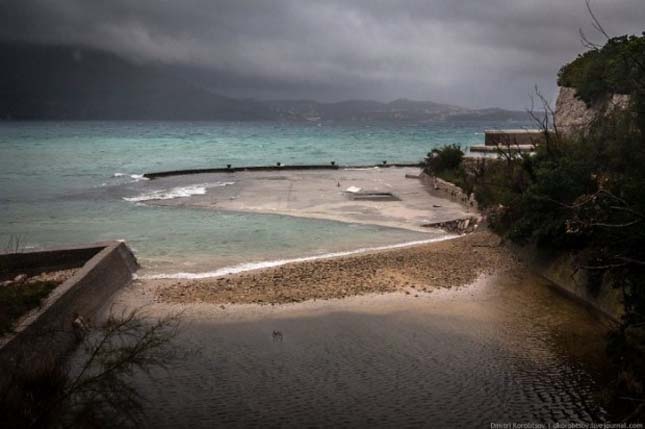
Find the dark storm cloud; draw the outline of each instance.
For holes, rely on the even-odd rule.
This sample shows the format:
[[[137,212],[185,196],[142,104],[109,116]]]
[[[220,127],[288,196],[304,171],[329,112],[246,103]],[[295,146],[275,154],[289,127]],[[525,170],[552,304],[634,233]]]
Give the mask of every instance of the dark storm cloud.
[[[360,98],[389,99],[399,97],[435,100],[470,106],[500,106],[522,108],[530,104],[528,95],[537,83],[549,97],[554,94],[558,67],[583,50],[577,31],[581,27],[594,36],[583,0],[420,0],[398,1],[372,0],[315,1],[295,0],[220,1],[206,0],[0,0],[0,37],[49,43],[75,43],[106,49],[137,61],[198,66],[213,73],[221,83],[220,88],[237,95],[268,97],[310,97],[323,99]],[[645,30],[645,0],[596,0],[591,4],[610,34],[639,33]]]

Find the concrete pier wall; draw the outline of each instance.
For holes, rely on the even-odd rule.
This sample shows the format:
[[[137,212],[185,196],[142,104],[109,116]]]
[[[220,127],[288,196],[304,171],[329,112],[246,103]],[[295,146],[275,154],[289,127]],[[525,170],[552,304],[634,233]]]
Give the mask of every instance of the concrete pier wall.
[[[4,270],[12,272],[17,270],[24,274],[35,275],[44,272],[62,270],[81,267],[94,256],[110,244],[108,243],[96,243],[98,244],[62,247],[43,250],[27,251],[21,251],[13,253],[8,252],[0,253],[0,265]]]
[[[4,365],[28,363],[45,357],[61,359],[75,346],[76,340],[72,324],[75,314],[79,314],[84,320],[90,323],[100,309],[118,289],[129,283],[138,267],[136,259],[124,242],[109,242],[87,246],[78,246],[0,255],[0,259],[11,262],[14,267],[19,267],[21,263],[25,263],[25,268],[31,272],[58,269],[80,268],[76,274],[52,291],[39,309],[34,310],[25,316],[18,323],[14,333],[0,339],[0,363]]]
[[[536,146],[545,143],[545,135],[543,130],[523,130],[485,130],[485,146],[504,146],[508,145],[515,146]]]

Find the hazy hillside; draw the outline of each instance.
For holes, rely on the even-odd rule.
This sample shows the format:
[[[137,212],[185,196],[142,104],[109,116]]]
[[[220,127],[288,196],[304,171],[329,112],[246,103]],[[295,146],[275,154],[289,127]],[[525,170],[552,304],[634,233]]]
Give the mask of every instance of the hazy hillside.
[[[0,119],[127,119],[186,120],[282,120],[305,121],[414,121],[418,122],[438,120],[527,120],[527,113],[493,109],[478,110],[431,102],[400,99],[387,103],[368,100],[351,100],[333,103],[322,103],[311,100],[278,100],[274,101],[242,100],[216,94],[190,78],[191,74],[177,67],[133,64],[111,53],[79,47],[0,43],[0,60],[3,66],[0,76]]]
[[[132,64],[114,55],[94,50],[70,47],[49,47],[21,44],[13,45],[0,45],[0,61],[3,65],[0,77],[0,117],[20,119],[271,119],[275,116],[264,106],[254,102],[244,102],[210,93],[205,90],[168,75],[155,68]]]
[[[388,103],[366,100],[354,100],[332,103],[322,103],[311,100],[281,100],[264,102],[284,119],[304,119],[312,121],[326,120],[341,121],[404,121],[417,122],[441,120],[511,120],[524,121],[530,118],[525,111],[510,111],[496,108],[484,109],[471,109],[428,101],[418,101],[403,99],[399,99]]]

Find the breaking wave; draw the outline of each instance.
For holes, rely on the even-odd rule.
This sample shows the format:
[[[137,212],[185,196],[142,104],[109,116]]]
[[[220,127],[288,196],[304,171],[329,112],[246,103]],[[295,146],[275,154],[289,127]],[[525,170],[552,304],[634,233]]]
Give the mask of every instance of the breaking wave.
[[[154,200],[165,200],[188,197],[195,195],[202,195],[206,194],[208,188],[217,187],[222,187],[234,184],[234,182],[217,182],[219,183],[201,184],[193,185],[182,187],[176,187],[169,189],[156,190],[142,193],[142,194],[132,197],[124,197],[123,199],[130,202],[140,202]]]
[[[144,180],[150,180],[147,178],[143,176],[145,175],[141,174],[129,174],[117,172],[118,173],[114,173],[112,177],[116,178],[123,177],[129,177],[135,181],[136,182]]]

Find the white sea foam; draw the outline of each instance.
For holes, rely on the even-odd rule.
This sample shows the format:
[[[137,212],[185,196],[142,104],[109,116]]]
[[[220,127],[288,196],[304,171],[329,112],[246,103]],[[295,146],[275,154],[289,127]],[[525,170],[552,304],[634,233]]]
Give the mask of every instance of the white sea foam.
[[[126,177],[126,176],[132,178],[135,182],[143,180],[150,180],[147,178],[143,176],[145,175],[141,174],[129,174],[117,172],[112,175],[113,178]]]
[[[349,251],[336,252],[319,255],[289,259],[245,263],[229,267],[225,267],[214,271],[191,273],[187,272],[151,274],[137,277],[141,279],[199,279],[212,278],[249,271],[280,266],[285,265],[290,263],[312,261],[352,255],[370,252],[408,247],[436,242],[452,239],[459,237],[458,235],[447,235],[442,237],[430,239],[407,242],[383,246],[367,248],[361,248]]]
[[[234,182],[218,182],[216,183],[200,184],[181,187],[176,187],[169,189],[164,189],[151,191],[132,197],[124,197],[123,199],[130,202],[138,202],[154,200],[165,200],[188,197],[195,195],[202,195],[206,194],[208,188],[228,186],[234,184]]]
[[[130,177],[136,181],[146,180],[150,180],[147,178],[143,176],[145,175],[141,174],[130,174],[129,177]]]

